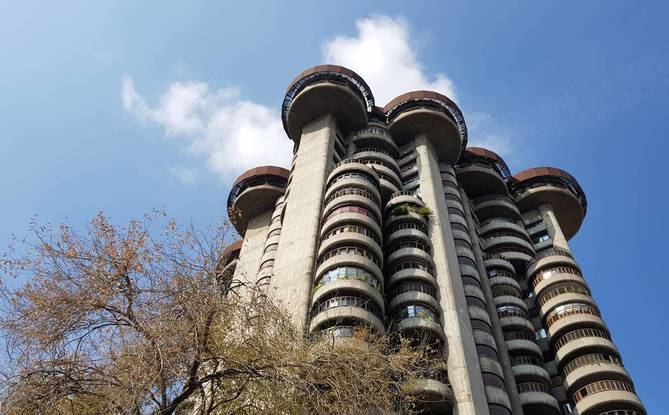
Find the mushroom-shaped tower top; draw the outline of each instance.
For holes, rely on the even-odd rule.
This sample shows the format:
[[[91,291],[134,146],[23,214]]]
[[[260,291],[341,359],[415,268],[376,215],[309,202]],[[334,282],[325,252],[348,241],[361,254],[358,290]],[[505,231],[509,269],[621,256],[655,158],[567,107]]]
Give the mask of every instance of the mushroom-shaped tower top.
[[[335,65],[320,65],[309,69],[298,75],[291,83],[284,98],[282,106],[282,120],[284,128],[289,137],[297,144],[299,142],[303,126],[313,120],[325,115],[330,114],[335,117],[338,125],[345,133],[355,129],[364,127],[367,121],[367,114],[374,109],[374,99],[371,90],[365,81],[360,76],[350,69]]]
[[[587,211],[587,201],[585,193],[575,178],[567,172],[558,168],[550,167],[529,168],[516,174],[512,178],[512,187],[516,194],[516,199],[521,210],[533,209],[542,204],[550,204],[565,236],[568,240],[576,234],[582,223]]]
[[[424,134],[429,138],[441,160],[454,163],[459,158],[467,143],[467,129],[464,118],[460,109],[451,99],[444,95],[431,91],[413,91],[401,95],[395,98],[384,107],[391,132],[400,146],[402,141],[411,139],[417,135]]]
[[[232,223],[240,235],[244,235],[250,219],[259,214],[274,207],[275,200],[284,193],[289,175],[289,171],[281,167],[269,166],[263,166],[250,169],[238,177],[233,184],[227,202],[228,214]]]

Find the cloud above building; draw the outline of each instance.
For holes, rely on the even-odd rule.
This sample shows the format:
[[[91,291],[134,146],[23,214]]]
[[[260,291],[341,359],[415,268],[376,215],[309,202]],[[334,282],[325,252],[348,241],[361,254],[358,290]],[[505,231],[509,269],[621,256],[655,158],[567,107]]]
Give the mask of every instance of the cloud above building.
[[[208,170],[226,180],[250,168],[260,165],[289,166],[292,152],[292,144],[283,131],[279,109],[243,99],[239,88],[234,86],[215,88],[201,81],[172,82],[152,107],[137,91],[131,78],[125,76],[122,80],[121,95],[124,109],[143,122],[160,126],[166,138],[181,139],[188,153],[205,160]],[[428,72],[421,63],[412,40],[411,28],[405,18],[377,15],[356,20],[357,35],[353,36],[336,36],[324,42],[321,49],[323,63],[342,65],[355,71],[365,79],[372,89],[378,105],[384,105],[396,96],[408,91],[425,89],[439,92],[457,100],[455,84],[446,74]],[[499,123],[488,114],[481,112],[465,114],[470,130],[470,144],[484,146],[504,155],[510,155],[512,149],[509,133],[499,130]],[[196,175],[173,174],[184,183],[193,184]]]
[[[414,90],[429,90],[441,93],[456,101],[455,85],[449,77],[441,73],[431,75],[427,73],[418,59],[415,47],[412,43],[410,27],[406,20],[401,17],[395,18],[380,15],[357,20],[356,25],[358,33],[355,37],[338,36],[326,41],[322,48],[323,62],[346,66],[358,73],[370,85],[378,106],[383,106],[398,95]]]

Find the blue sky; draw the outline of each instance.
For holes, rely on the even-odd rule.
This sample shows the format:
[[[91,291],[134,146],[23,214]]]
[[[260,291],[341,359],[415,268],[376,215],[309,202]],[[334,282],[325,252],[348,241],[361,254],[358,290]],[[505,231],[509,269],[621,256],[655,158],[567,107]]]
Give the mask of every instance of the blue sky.
[[[669,8],[660,2],[424,2],[408,9],[403,2],[338,1],[325,4],[313,1],[260,3],[249,0],[242,2],[145,2],[121,1],[4,2],[0,16],[0,182],[1,193],[0,242],[4,247],[12,233],[23,235],[34,213],[42,221],[82,223],[102,210],[120,223],[156,207],[164,207],[179,220],[205,226],[223,215],[230,181],[245,168],[258,163],[286,160],[288,144],[277,124],[280,104],[287,85],[297,73],[328,58],[353,67],[366,77],[379,101],[402,88],[429,86],[455,94],[471,129],[471,142],[488,145],[503,154],[514,171],[541,165],[558,166],[576,175],[589,197],[588,217],[572,245],[650,414],[662,413],[663,373],[669,370],[665,347],[669,339],[663,304],[669,288],[665,266],[667,186],[664,165],[669,146],[665,138],[669,104],[669,33],[666,23]]]

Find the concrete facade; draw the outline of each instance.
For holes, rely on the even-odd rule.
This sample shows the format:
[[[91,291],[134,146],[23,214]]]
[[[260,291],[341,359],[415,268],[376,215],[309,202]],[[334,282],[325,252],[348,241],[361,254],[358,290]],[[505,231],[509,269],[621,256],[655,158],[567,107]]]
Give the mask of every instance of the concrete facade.
[[[414,91],[395,98],[383,108],[376,106],[369,86],[353,71],[329,64],[303,71],[289,86],[282,108],[282,117],[287,136],[295,142],[294,160],[289,173],[271,168],[253,169],[240,177],[227,205],[243,209],[236,225],[244,241],[225,263],[253,281],[252,274],[269,285],[269,293],[291,313],[306,335],[327,332],[337,337],[351,337],[360,326],[380,335],[391,331],[433,345],[440,366],[425,368],[422,377],[407,384],[407,390],[418,398],[420,413],[471,415],[646,415],[645,409],[636,395],[633,383],[567,242],[579,230],[588,207],[585,194],[574,177],[558,168],[538,167],[512,175],[503,159],[489,149],[467,148],[467,130],[462,112],[448,97],[429,91]]]

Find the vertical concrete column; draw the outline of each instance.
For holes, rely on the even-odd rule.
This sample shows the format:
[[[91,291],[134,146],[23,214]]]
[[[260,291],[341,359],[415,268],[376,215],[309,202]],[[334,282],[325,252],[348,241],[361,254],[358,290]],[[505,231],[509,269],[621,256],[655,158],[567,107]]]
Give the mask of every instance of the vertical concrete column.
[[[420,196],[433,213],[429,221],[429,234],[433,247],[434,270],[438,286],[439,302],[441,307],[443,328],[448,342],[448,374],[455,396],[454,415],[484,415],[489,413],[467,306],[448,214],[448,210],[443,192],[438,160],[432,145],[424,134],[415,138],[420,185]]]
[[[336,126],[334,117],[328,115],[310,122],[303,127],[300,143],[296,155],[295,166],[291,176],[291,189],[285,201],[286,205],[276,259],[274,265],[274,273],[270,285],[270,292],[293,317],[295,322],[300,328],[304,328],[307,322],[313,271],[315,264],[319,239],[320,219],[325,187],[333,155]]]
[[[259,265],[263,252],[271,216],[272,210],[267,210],[249,220],[240,253],[238,263],[233,276],[234,279],[251,285],[255,284]]]
[[[567,240],[560,227],[551,205],[547,204],[543,204],[537,207],[547,228],[547,230],[553,242],[554,247],[566,250],[567,252],[571,252]]]
[[[470,209],[467,206],[464,211],[468,225],[469,234],[472,241],[473,250],[477,260],[477,269],[481,278],[482,290],[486,300],[486,308],[492,324],[492,331],[497,347],[501,365],[503,370],[506,389],[512,408],[513,415],[523,415],[523,411],[511,362],[503,332],[499,319],[487,271],[484,265],[483,258],[483,253],[479,244],[479,239]],[[460,188],[460,193],[463,200],[463,205],[469,205],[469,200],[464,190]]]

